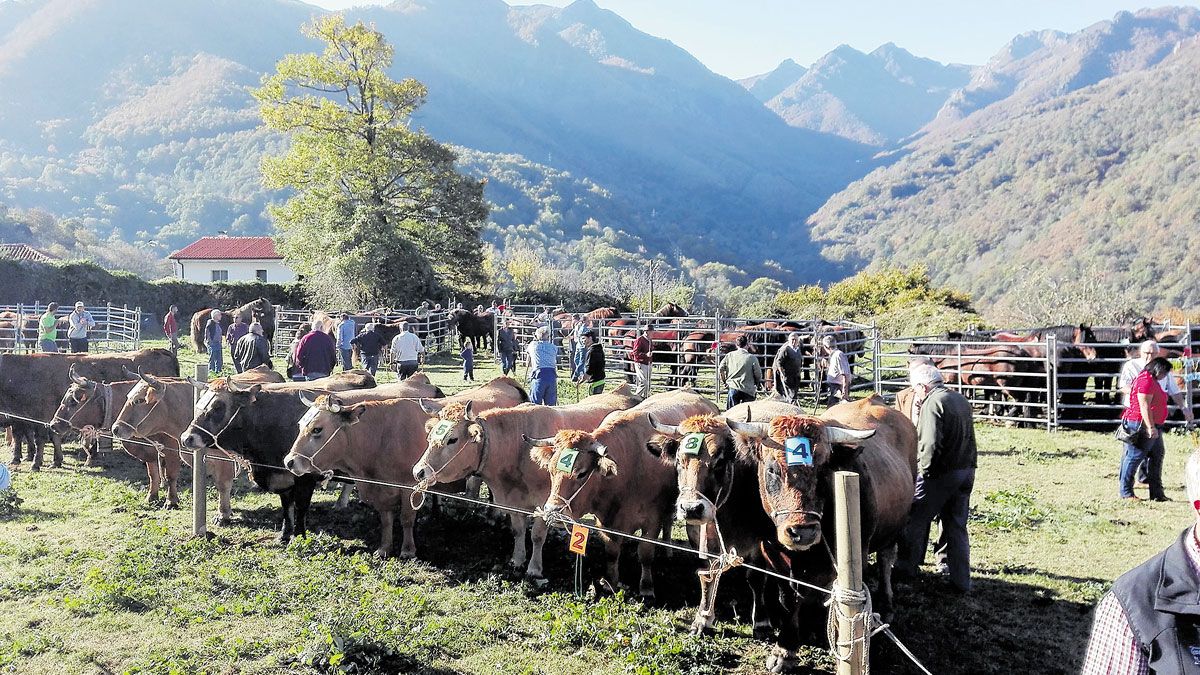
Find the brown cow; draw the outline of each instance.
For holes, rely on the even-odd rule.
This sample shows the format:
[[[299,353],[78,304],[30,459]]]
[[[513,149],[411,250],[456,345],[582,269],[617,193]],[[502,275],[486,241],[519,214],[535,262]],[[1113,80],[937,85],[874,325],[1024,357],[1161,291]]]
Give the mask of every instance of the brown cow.
[[[637,405],[642,399],[634,394],[626,383],[611,391],[589,396],[574,404],[555,407],[529,404],[480,412],[464,431],[436,446],[431,444],[414,467],[412,476],[433,486],[450,483],[472,475],[479,475],[487,485],[494,502],[499,505],[528,510],[542,506],[550,486],[549,475],[531,460],[523,435],[551,436],[563,429],[596,428],[609,413]],[[516,513],[509,515],[515,542],[510,564],[515,570],[526,566],[526,575],[533,580],[543,578],[542,548],[547,534],[545,520],[534,519],[532,531],[532,552],[526,565],[526,517]]]
[[[157,501],[163,475],[167,483],[167,508],[178,508],[177,482],[181,463],[177,433],[190,421],[192,388],[186,380],[177,378],[155,378],[150,375],[141,375],[139,379],[104,384],[76,377],[64,396],[52,426],[58,434],[73,429],[80,430],[86,426],[108,430],[120,423],[122,410],[152,397],[157,401],[166,397],[159,393],[170,386],[187,396],[186,412],[176,417],[176,424],[150,430],[145,434],[120,434],[115,428],[113,435],[120,440],[126,453],[145,464],[149,481],[147,504]],[[213,477],[220,497],[220,508],[217,525],[230,518],[230,492],[238,468],[231,462],[214,459],[206,462],[209,475]],[[244,383],[284,381],[281,375],[263,367],[235,376],[238,381]],[[182,459],[190,465],[191,452]],[[150,391],[150,383],[156,384],[158,388]],[[159,409],[165,411],[170,407],[164,405]]]
[[[500,377],[482,386],[439,400],[411,399],[365,400],[351,395],[326,396],[319,399],[301,421],[300,431],[284,461],[284,466],[297,476],[314,475],[329,477],[339,473],[352,479],[356,477],[405,484],[425,445],[423,431],[428,420],[428,411],[447,407],[464,409],[469,405],[483,409],[514,406],[529,399],[513,378]],[[400,557],[414,557],[416,552],[413,530],[415,513],[405,491],[398,488],[361,482],[357,485],[360,497],[379,512],[381,533],[376,555],[384,558],[391,554],[393,544],[394,510],[399,507],[403,538]]]
[[[648,416],[667,424],[677,424],[694,415],[715,414],[719,411],[712,402],[689,389],[654,394],[629,410],[613,412],[594,431],[562,430],[553,436],[531,440],[530,456],[549,473],[550,486],[544,507],[548,514],[565,513],[576,518],[593,513],[601,526],[651,538],[669,535],[671,513],[677,493],[674,471],[646,453],[646,445],[656,433]],[[652,572],[655,544],[639,543],[640,572],[639,595],[649,600],[655,596]],[[621,541],[603,534],[608,563],[607,578],[600,581],[611,589],[619,580],[618,572]]]
[[[98,354],[0,354],[0,413],[9,413],[49,423],[61,400],[62,394],[71,383],[70,371],[73,365],[77,375],[97,382],[111,382],[126,380],[125,370],[139,370],[156,375],[178,377],[179,369],[177,358],[167,349],[144,349],[139,351]],[[54,467],[61,467],[63,459],[61,441],[56,434],[50,433],[49,437],[54,444]],[[44,437],[39,435],[32,468],[39,471],[43,462]]]
[[[762,400],[737,405],[722,415],[691,416],[676,427],[651,420],[660,436],[647,444],[648,451],[659,456],[666,465],[676,468],[679,494],[676,503],[676,519],[701,528],[701,536],[707,539],[702,548],[717,554],[722,541],[726,549],[736,550],[748,563],[760,566],[771,564],[771,559],[763,555],[763,550],[772,548],[776,530],[761,505],[755,466],[739,458],[749,452],[745,438],[733,432],[729,422],[769,422],[777,416],[803,414],[802,409],[779,400]],[[766,577],[757,574],[748,578],[753,595],[752,618],[755,638],[766,639],[772,634],[765,592],[774,586]],[[709,596],[713,589],[705,576],[700,576],[701,601],[690,630],[696,635],[711,627],[714,617],[710,611],[716,599]]]
[[[263,326],[264,336],[269,342],[273,340],[275,329],[275,308],[267,298],[259,298],[235,309],[227,311],[222,310],[221,324],[223,337],[236,316],[240,316],[245,324],[250,324],[256,320]],[[191,336],[193,341],[193,345],[197,353],[207,353],[204,344],[204,330],[215,308],[204,308],[194,313],[190,323]]]
[[[833,492],[832,482],[835,470],[859,473],[863,553],[878,552],[882,595],[879,606],[886,620],[892,605],[891,568],[895,558],[895,542],[906,522],[914,491],[916,468],[916,430],[906,416],[873,397],[830,407],[821,417],[778,416],[768,424],[731,422],[731,427],[744,438],[742,442],[754,449],[747,458],[756,462],[762,508],[770,517],[775,530],[774,541],[792,554],[791,560],[781,559],[775,565],[792,565],[792,576],[802,574],[810,584],[829,585],[834,575],[831,558],[820,541],[834,538],[834,515],[825,502]],[[801,604],[794,602],[781,629],[777,646],[768,660],[768,667],[776,673],[794,664],[801,637]]]

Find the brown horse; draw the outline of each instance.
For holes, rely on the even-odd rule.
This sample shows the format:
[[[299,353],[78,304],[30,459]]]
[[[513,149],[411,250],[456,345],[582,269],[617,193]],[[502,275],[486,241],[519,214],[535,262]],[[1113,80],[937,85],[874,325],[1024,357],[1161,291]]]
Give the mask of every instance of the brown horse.
[[[221,323],[223,335],[234,321],[235,316],[241,317],[244,322],[248,324],[256,320],[263,326],[264,336],[269,342],[273,340],[275,329],[275,307],[265,298],[259,298],[231,311],[222,311]],[[204,340],[204,330],[215,308],[204,308],[193,314],[190,326],[193,345],[197,353],[205,353]]]

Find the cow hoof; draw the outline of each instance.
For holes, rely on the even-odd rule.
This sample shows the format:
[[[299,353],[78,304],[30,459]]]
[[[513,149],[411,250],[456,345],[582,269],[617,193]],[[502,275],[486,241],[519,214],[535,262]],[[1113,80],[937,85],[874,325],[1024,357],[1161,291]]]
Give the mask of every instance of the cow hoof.
[[[162,507],[166,510],[179,510],[180,508],[178,502],[168,502]]]
[[[63,464],[61,461],[57,461],[53,463],[52,464],[51,468],[55,469],[59,469],[63,468]]]
[[[213,525],[218,526],[223,526],[227,524],[231,521],[231,517],[219,514],[214,516],[212,520]]]
[[[711,632],[711,628],[705,620],[698,618],[692,622],[689,628],[689,633],[694,636],[701,636]]]
[[[548,580],[543,576],[529,576],[525,576],[525,580],[536,589],[542,589],[549,585]]]
[[[648,592],[643,592],[638,594],[643,604],[648,604],[646,605],[654,604],[656,600],[656,595],[653,590]]]
[[[766,666],[769,671],[773,673],[781,673],[788,672],[794,669],[797,663],[796,655],[792,652],[777,646],[775,646],[766,661]]]
[[[755,625],[753,628],[753,638],[762,641],[768,641],[772,639],[774,635],[774,632],[769,624],[763,625]]]
[[[415,551],[404,551],[402,550],[398,557],[401,559],[407,560],[416,558],[416,554]]]
[[[41,468],[42,468],[41,465],[35,464],[31,467],[33,472],[40,472]]]

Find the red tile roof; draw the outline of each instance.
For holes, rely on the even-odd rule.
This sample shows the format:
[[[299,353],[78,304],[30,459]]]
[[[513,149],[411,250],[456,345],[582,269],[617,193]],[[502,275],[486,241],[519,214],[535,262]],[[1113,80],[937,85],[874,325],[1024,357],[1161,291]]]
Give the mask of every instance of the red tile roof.
[[[47,262],[58,260],[59,259],[23,243],[5,243],[0,245],[0,258],[10,259],[24,261]]]
[[[272,237],[234,236],[217,236],[213,237],[204,237],[167,257],[178,260],[193,259],[216,259],[220,260],[243,259],[283,259],[276,251]]]

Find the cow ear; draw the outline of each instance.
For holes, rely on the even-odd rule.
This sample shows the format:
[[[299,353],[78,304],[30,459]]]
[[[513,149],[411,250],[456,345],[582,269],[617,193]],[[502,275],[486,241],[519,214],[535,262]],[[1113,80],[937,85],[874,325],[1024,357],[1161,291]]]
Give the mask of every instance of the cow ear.
[[[659,435],[654,437],[646,443],[646,448],[648,452],[658,458],[665,464],[669,465],[674,463],[676,454],[679,446],[679,440],[675,438]]]
[[[551,469],[553,457],[555,451],[553,445],[546,446],[546,445],[533,444],[530,448],[530,457],[538,465],[547,470]]]
[[[358,423],[368,407],[362,404],[358,404],[350,407],[343,408],[341,414],[345,416],[351,425]]]
[[[483,428],[477,423],[473,423],[468,426],[467,431],[468,435],[474,443],[483,443]]]
[[[597,467],[598,471],[604,476],[617,476],[617,466],[614,460],[608,457],[601,457],[598,462]]]
[[[863,445],[859,444],[833,443],[831,447],[832,458],[835,464],[842,466],[848,465],[857,459],[864,449]]]
[[[248,396],[250,402],[254,402],[257,396],[262,390],[262,384],[255,384],[244,390],[236,391],[237,394]]]

